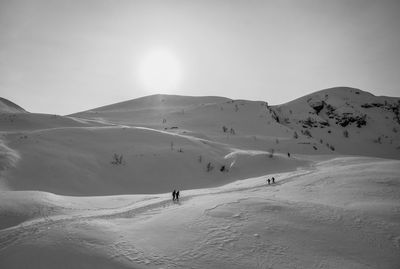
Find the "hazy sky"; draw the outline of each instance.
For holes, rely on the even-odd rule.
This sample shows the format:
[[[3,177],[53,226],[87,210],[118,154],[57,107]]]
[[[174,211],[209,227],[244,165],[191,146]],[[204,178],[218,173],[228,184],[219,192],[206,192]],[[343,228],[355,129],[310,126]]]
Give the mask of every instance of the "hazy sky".
[[[28,0],[0,0],[0,96],[11,100],[31,112],[67,114],[146,95],[161,93],[188,95],[216,95],[238,99],[263,100],[273,104],[283,103],[311,92],[325,88],[344,85],[360,88],[378,95],[400,96],[400,1],[369,0],[217,1],[152,1],[50,0],[46,1]],[[179,62],[180,79],[174,88],[154,89],[145,84],[139,74],[146,57],[159,49],[167,51]]]

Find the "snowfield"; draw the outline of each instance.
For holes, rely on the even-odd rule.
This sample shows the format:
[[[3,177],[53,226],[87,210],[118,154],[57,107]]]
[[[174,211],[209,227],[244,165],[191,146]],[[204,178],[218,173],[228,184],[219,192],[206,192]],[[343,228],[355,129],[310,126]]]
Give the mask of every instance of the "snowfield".
[[[279,106],[270,106],[266,103],[215,97],[193,97],[162,95],[149,96],[68,116],[49,115],[29,113],[8,100],[0,99],[0,268],[283,268],[400,268],[400,146],[399,97],[378,97],[353,88],[335,88],[321,91]],[[172,202],[171,192],[174,188],[181,191],[179,202]],[[266,180],[273,177],[277,182],[269,185]]]
[[[400,161],[365,158],[343,157],[317,163],[306,169],[274,175],[277,182],[272,185],[267,185],[263,176],[234,182],[218,188],[191,190],[184,190],[179,202],[172,202],[169,194],[90,197],[70,197],[30,191],[16,192],[9,191],[1,193],[2,215],[0,238],[0,268],[321,268],[397,268],[400,263]]]

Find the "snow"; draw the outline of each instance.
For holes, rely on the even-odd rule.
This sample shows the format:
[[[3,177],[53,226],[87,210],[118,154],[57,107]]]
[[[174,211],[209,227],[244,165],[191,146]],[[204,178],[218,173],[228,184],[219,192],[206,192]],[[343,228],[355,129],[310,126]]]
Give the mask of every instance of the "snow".
[[[4,98],[1,98],[0,96],[0,113],[25,113],[26,111],[22,108],[14,103]]]
[[[1,195],[2,223],[4,227],[4,212],[16,212],[12,207],[31,209],[17,213],[22,219],[0,232],[1,245],[0,258],[2,268],[22,268],[27,261],[35,257],[29,268],[57,267],[61,259],[68,259],[69,268],[80,268],[100,266],[114,266],[118,268],[185,268],[207,268],[211,267],[236,268],[395,268],[399,265],[400,205],[400,161],[366,158],[343,157],[318,163],[306,169],[274,175],[277,180],[275,185],[265,185],[265,177],[252,178],[234,182],[218,188],[186,190],[182,192],[180,202],[172,202],[169,194],[148,195],[106,196],[93,199],[89,197],[71,197],[52,195],[41,192],[6,192]],[[53,258],[49,259],[43,253],[50,250]]]
[[[399,159],[400,147],[400,135],[399,131],[400,120],[399,116],[400,102],[400,98],[390,97],[378,97],[366,92],[352,88],[341,87],[319,91],[284,104],[272,108],[279,116],[282,123],[296,131],[301,135],[301,132],[307,130],[311,133],[312,138],[307,138],[309,143],[316,146],[319,152],[321,147],[333,146],[336,152],[349,155],[357,155]],[[340,121],[347,117],[355,118],[365,116],[366,124],[358,127],[356,123],[350,123],[344,126],[340,125]],[[312,106],[323,101],[325,105],[319,114]],[[304,127],[304,123],[309,117],[316,122],[313,125]],[[348,133],[348,137],[343,136],[346,130]],[[287,124],[283,119],[288,119]],[[326,125],[319,124],[323,121]]]
[[[398,268],[400,264],[400,143],[395,107],[399,98],[378,97],[353,88],[335,88],[321,91],[279,106],[268,107],[264,102],[233,100],[221,97],[195,97],[154,95],[67,116],[9,112],[0,113],[0,268]],[[366,114],[367,124],[359,128],[353,122],[344,127],[330,119],[326,104],[334,105],[337,118],[345,113]],[[331,123],[328,127],[301,126],[307,117]],[[180,200],[173,203],[171,195],[173,188],[181,191]],[[123,157],[120,164],[115,162],[114,153]],[[276,183],[268,185],[265,179],[275,177]],[[323,102],[324,106],[318,114],[314,108]],[[224,132],[221,126],[234,129],[234,133]],[[302,134],[302,130],[310,130],[312,137]],[[349,137],[343,137],[343,130],[348,130]],[[373,142],[377,137],[381,137],[380,143]],[[364,104],[383,104],[369,107]],[[326,143],[335,146],[334,152]],[[289,122],[281,121],[288,116]]]

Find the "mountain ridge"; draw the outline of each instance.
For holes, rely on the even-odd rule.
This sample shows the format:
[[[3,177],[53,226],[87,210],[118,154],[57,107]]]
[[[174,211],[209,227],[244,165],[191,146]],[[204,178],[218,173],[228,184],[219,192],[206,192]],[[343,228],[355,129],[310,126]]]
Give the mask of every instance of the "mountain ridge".
[[[332,88],[301,97],[285,104],[269,106],[267,102],[261,101],[234,100],[222,97],[190,97],[171,95],[153,95],[65,116],[30,113],[0,113],[1,139],[4,151],[1,161],[5,164],[0,172],[0,185],[16,190],[41,190],[66,195],[107,195],[133,193],[153,193],[166,192],[173,186],[202,188],[222,185],[235,180],[259,176],[274,172],[292,170],[309,164],[311,160],[344,155],[400,159],[400,125],[398,120],[399,98],[376,97],[368,93],[352,88]]]

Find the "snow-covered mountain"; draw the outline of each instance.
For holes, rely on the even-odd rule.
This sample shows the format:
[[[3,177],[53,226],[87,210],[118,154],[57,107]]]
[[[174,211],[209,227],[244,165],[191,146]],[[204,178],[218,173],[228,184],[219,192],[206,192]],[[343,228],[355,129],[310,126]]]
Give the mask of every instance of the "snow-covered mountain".
[[[323,90],[281,105],[271,106],[263,101],[233,100],[221,97],[194,97],[167,95],[153,95],[65,116],[29,113],[7,100],[1,100],[0,125],[0,268],[298,268],[397,268],[399,264],[400,234],[400,149],[399,98],[374,96],[361,90],[343,87]],[[181,200],[172,202],[170,192],[174,189],[181,189]],[[276,184],[267,184],[266,178],[276,178]]]
[[[26,113],[0,113],[0,120],[3,133],[4,157],[10,165],[3,172],[3,184],[12,189],[27,190],[34,189],[72,195],[96,195],[134,193],[154,193],[168,191],[173,185],[181,188],[217,186],[235,180],[298,167],[308,162],[302,155],[358,155],[400,159],[399,98],[387,97],[376,97],[369,93],[350,88],[333,88],[311,94],[282,105],[271,106],[262,101],[233,100],[221,97],[194,97],[167,95],[153,95],[66,116]]]
[[[326,147],[337,153],[342,154],[370,156],[399,159],[400,147],[400,98],[379,96],[375,96],[370,93],[358,89],[343,87],[323,90],[305,96],[285,104],[271,107],[271,110],[278,122],[290,128],[296,132],[296,135],[305,135],[310,137],[310,144],[317,150],[322,147]]]
[[[277,151],[282,152],[317,154],[323,154],[327,153],[370,156],[400,159],[400,97],[378,97],[361,90],[345,87],[339,87],[322,90],[281,105],[269,106],[266,102],[258,101],[233,100],[217,97],[191,97],[160,95],[150,96],[109,106],[78,113],[71,116],[133,126],[144,126],[161,130],[167,130],[179,133],[185,132],[200,135],[221,142],[231,144],[238,147],[267,150],[273,148]],[[229,135],[232,128],[235,134]],[[225,125],[226,132],[222,131]]]
[[[26,113],[26,112],[23,108],[12,102],[4,98],[1,98],[0,96],[0,113]]]

